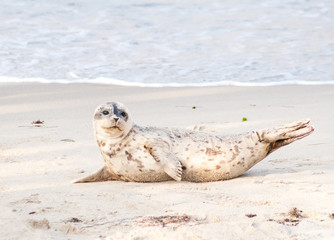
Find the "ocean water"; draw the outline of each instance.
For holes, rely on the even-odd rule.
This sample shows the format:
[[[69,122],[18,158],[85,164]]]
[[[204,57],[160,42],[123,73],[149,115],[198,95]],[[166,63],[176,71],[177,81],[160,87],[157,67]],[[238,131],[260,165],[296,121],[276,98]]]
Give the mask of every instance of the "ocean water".
[[[176,1],[160,0],[56,0],[0,0],[0,82],[13,82],[74,83],[81,82],[115,84],[133,86],[213,86],[224,85],[259,86],[289,84],[334,84],[334,0],[180,0]]]

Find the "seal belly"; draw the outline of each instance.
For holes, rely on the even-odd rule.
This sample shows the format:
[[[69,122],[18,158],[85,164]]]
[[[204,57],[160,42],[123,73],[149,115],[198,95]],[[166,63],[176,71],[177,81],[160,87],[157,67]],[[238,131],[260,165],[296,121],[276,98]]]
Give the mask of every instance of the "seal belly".
[[[196,138],[195,140],[190,137],[183,136],[183,142],[175,142],[173,151],[182,163],[183,169],[182,180],[199,182],[208,181],[227,180],[241,175],[258,162],[262,160],[268,153],[268,147],[263,143],[259,142],[256,134],[252,133],[245,135],[237,136],[230,138],[226,138],[206,133],[201,133],[202,137],[200,141]]]
[[[105,159],[106,164],[121,180],[128,181],[144,182],[155,181],[166,181],[171,179],[161,168],[154,159],[149,153],[147,149],[143,146],[139,146],[131,147],[127,144],[125,148],[120,150],[113,156],[108,155],[107,153],[103,153],[103,155],[107,155]]]

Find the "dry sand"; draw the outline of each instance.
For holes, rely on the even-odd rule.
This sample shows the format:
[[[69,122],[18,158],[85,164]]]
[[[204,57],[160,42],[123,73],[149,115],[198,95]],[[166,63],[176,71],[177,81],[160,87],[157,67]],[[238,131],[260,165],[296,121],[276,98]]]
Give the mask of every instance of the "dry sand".
[[[0,239],[299,239],[334,239],[334,126],[334,86],[223,87],[201,88],[143,88],[80,84],[65,85],[49,84],[0,84]],[[82,177],[97,170],[104,164],[94,140],[92,126],[92,115],[97,104],[116,99],[125,103],[130,109],[137,124],[173,127],[206,126],[203,130],[211,130],[212,126],[217,127],[224,133],[236,133],[273,126],[304,118],[311,118],[316,130],[311,136],[278,150],[240,177],[232,180],[207,183],[173,182],[153,183],[137,183],[111,182],[84,184],[71,184],[72,180]],[[41,127],[35,127],[30,123],[37,120],[45,121]],[[248,122],[240,121],[247,116]]]

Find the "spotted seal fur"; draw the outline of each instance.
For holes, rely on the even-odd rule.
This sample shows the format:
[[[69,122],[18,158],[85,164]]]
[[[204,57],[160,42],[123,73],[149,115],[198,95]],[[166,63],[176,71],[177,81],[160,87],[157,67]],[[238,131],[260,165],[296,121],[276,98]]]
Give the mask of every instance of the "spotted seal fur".
[[[100,105],[96,110],[94,116],[95,137],[105,163],[104,167],[96,173],[74,182],[77,183],[116,180],[143,182],[155,182],[172,180],[181,181],[205,182],[231,179],[239,176],[277,149],[307,136],[313,132],[314,128],[309,124],[311,120],[303,120],[274,128],[255,131],[241,135],[228,137],[210,133],[188,130],[139,126],[133,123],[130,113],[126,106],[118,102],[110,102]]]

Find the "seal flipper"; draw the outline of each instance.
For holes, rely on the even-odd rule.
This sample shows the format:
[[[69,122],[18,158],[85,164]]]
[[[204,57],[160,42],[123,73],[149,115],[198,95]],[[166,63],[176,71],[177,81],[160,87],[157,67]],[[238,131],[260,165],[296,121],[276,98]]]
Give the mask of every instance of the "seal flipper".
[[[165,141],[161,140],[162,141],[147,144],[147,148],[149,149],[150,153],[158,164],[160,164],[164,171],[171,177],[175,180],[177,181],[181,181],[182,175],[182,165],[175,155],[171,152],[169,144]]]
[[[106,166],[105,166],[97,172],[88,176],[78,180],[75,180],[71,183],[79,183],[96,182],[109,181],[116,180],[120,180],[108,170]]]
[[[295,141],[303,138],[309,135],[314,131],[314,127],[310,125],[309,126],[310,121],[309,119],[305,119],[288,124],[277,127],[272,129],[268,129],[262,130],[256,132],[261,143],[261,141],[263,141],[270,144],[269,145],[268,154],[276,150],[281,147],[289,144]]]

